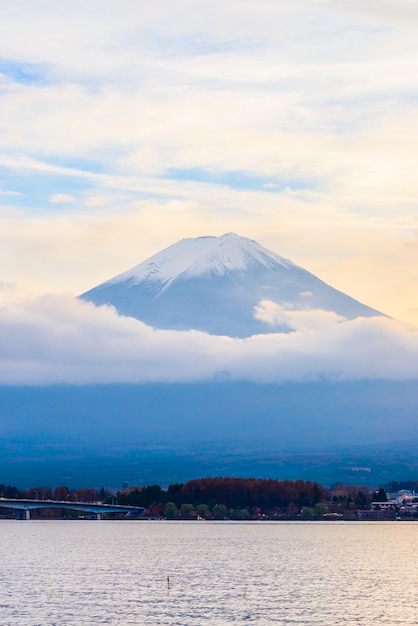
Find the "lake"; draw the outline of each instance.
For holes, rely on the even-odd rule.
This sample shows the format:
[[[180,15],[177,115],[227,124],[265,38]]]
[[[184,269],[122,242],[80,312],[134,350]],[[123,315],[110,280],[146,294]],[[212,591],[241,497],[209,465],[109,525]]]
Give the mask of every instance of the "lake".
[[[418,624],[417,591],[418,566],[417,553],[418,522],[222,522],[110,521],[33,520],[29,521],[1,520],[0,525],[0,620],[1,626],[123,626],[256,624],[262,626],[273,624],[292,625],[411,625]]]

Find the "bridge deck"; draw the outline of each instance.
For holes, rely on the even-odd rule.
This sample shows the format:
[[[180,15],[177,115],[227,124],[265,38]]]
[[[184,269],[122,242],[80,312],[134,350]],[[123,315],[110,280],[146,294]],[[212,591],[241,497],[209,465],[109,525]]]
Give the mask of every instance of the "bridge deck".
[[[12,499],[4,498],[0,498],[0,507],[9,509],[13,509],[17,511],[26,512],[25,519],[30,519],[30,511],[32,510],[48,508],[77,510],[94,513],[98,516],[104,513],[130,513],[138,515],[143,515],[144,507],[137,507],[121,505],[110,505],[96,502],[92,503],[47,500]]]

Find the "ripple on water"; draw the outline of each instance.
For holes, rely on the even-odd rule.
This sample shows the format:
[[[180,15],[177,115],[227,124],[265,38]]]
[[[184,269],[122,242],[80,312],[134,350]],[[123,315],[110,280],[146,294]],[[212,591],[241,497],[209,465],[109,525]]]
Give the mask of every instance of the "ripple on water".
[[[339,523],[217,523],[122,521],[49,521],[1,521],[0,606],[2,626],[81,626],[88,625],[131,626],[228,624],[354,626],[389,625],[411,626],[418,624],[415,582],[417,576],[416,549],[418,525],[414,523]]]

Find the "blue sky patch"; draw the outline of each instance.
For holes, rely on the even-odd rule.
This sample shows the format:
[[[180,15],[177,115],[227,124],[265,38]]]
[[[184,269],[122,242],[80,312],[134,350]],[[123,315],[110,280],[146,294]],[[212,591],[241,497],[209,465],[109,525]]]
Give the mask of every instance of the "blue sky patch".
[[[52,210],[55,212],[61,207],[68,207],[73,202],[51,203],[50,198],[57,194],[74,197],[74,202],[78,202],[79,194],[91,188],[91,183],[85,179],[46,172],[29,170],[16,172],[9,170],[4,170],[0,174],[0,187],[9,192],[16,192],[20,195],[15,195],[7,196],[7,204],[21,208],[42,212]]]
[[[45,66],[40,64],[24,63],[20,63],[16,61],[12,61],[5,59],[0,59],[0,73],[7,77],[11,80],[18,83],[31,85],[34,84],[40,84],[49,82],[46,77],[47,75],[47,71]]]
[[[299,179],[289,176],[288,178],[262,177],[254,176],[243,171],[213,171],[197,168],[178,169],[172,168],[165,172],[164,178],[168,178],[176,180],[213,184],[224,185],[237,190],[250,190],[275,192],[279,193],[288,187],[295,190],[299,190],[308,188],[313,189],[313,181],[304,179]]]

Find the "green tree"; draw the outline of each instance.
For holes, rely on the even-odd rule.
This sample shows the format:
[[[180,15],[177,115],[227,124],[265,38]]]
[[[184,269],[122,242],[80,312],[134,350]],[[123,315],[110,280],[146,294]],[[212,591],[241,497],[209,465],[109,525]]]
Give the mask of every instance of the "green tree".
[[[313,519],[314,515],[314,509],[310,507],[304,506],[301,509],[301,519],[304,520],[309,520]]]
[[[219,520],[225,519],[227,516],[228,511],[226,506],[222,504],[217,504],[213,507],[212,511],[214,519]]]
[[[174,502],[167,502],[164,512],[166,519],[175,519],[177,515],[177,508]]]
[[[243,508],[241,509],[231,509],[229,513],[230,518],[234,520],[247,520],[251,518],[251,516],[247,508]]]
[[[207,504],[201,504],[196,507],[196,510],[198,517],[205,519],[207,518],[209,510],[209,508]]]
[[[184,519],[191,519],[193,518],[193,514],[194,508],[192,504],[188,503],[185,503],[181,505],[181,517]]]
[[[314,514],[316,518],[322,518],[327,509],[326,505],[323,503],[317,502],[314,507]]]

